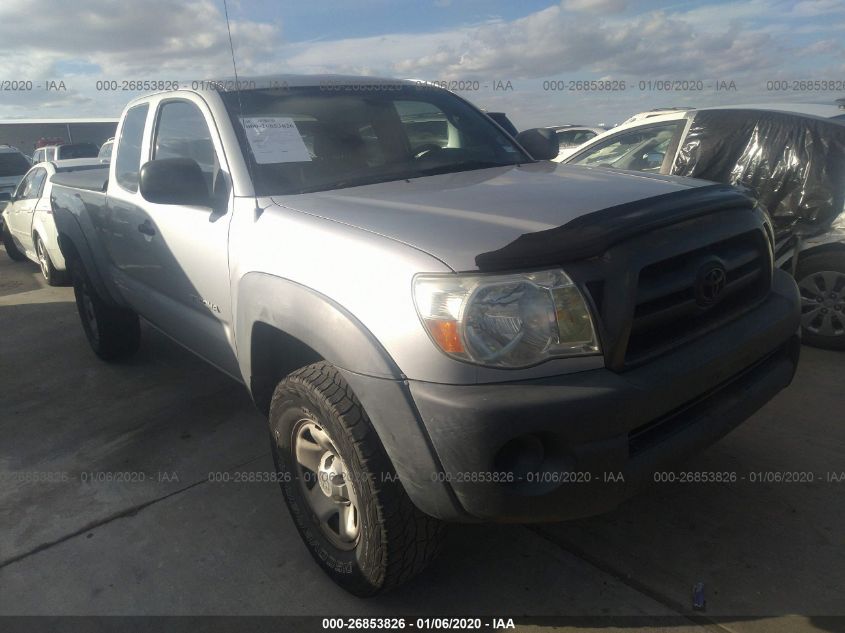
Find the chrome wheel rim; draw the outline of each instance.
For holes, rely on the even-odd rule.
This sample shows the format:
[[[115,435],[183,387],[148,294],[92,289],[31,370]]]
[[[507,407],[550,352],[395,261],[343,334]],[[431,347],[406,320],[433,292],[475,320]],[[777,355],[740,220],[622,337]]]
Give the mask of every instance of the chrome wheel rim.
[[[330,542],[341,550],[351,550],[356,546],[360,532],[359,508],[349,472],[327,432],[313,420],[301,419],[294,427],[291,448],[297,471],[297,480],[313,518]]]
[[[834,271],[821,271],[808,275],[799,281],[799,288],[801,296],[802,326],[806,331],[816,335],[828,337],[837,337],[845,335],[845,273]]]
[[[36,253],[42,273],[45,279],[49,280],[49,264],[44,246],[40,237],[36,239]]]

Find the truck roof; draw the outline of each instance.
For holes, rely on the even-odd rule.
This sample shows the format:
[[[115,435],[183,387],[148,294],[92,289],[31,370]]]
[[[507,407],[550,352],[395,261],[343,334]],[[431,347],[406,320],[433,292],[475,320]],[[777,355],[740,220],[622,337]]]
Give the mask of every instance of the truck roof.
[[[322,74],[278,74],[272,75],[238,77],[237,82],[233,77],[204,79],[185,83],[192,86],[148,92],[127,102],[126,109],[153,96],[184,91],[199,94],[236,92],[239,86],[242,90],[256,90],[280,88],[358,86],[372,87],[377,84],[394,87],[398,85],[413,87],[425,83],[439,89],[437,84],[421,80],[400,79],[360,75]]]
[[[244,89],[268,89],[282,87],[311,87],[324,86],[328,84],[342,86],[366,85],[371,86],[375,84],[416,86],[423,80],[411,80],[359,75],[323,74],[279,74],[275,75],[252,76],[238,77],[237,83],[233,77],[206,80],[210,90],[221,92],[234,92],[240,86]]]

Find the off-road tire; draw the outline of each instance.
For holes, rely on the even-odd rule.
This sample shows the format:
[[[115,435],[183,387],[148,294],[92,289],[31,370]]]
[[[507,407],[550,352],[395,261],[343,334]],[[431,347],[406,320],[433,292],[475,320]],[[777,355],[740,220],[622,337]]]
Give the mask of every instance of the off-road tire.
[[[321,568],[339,585],[356,596],[366,597],[395,588],[419,573],[438,553],[444,532],[444,524],[418,510],[407,495],[363,407],[338,371],[329,363],[319,362],[295,371],[278,384],[273,395],[269,415],[271,445],[279,481],[294,522],[308,549]],[[298,475],[298,464],[293,452],[294,436],[297,426],[307,419],[314,421],[327,433],[350,474],[358,508],[359,532],[352,549],[341,549],[329,539],[308,502]]]
[[[97,292],[80,261],[70,262],[70,268],[77,308],[87,340],[95,354],[104,361],[118,361],[129,357],[137,351],[140,345],[140,325],[138,316],[130,310],[108,304]]]

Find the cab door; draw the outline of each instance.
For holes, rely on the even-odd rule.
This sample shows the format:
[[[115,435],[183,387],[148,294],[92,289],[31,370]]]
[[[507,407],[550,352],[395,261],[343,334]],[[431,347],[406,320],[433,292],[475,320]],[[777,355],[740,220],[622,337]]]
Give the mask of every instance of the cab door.
[[[144,307],[141,313],[163,331],[199,355],[233,376],[240,376],[234,345],[228,259],[228,235],[232,211],[231,182],[221,143],[208,108],[202,99],[188,95],[184,97],[164,99],[156,103],[146,154],[150,159],[185,158],[196,161],[204,175],[210,199],[215,201],[214,208],[135,201],[126,229],[131,236],[132,247],[124,257],[135,261],[124,261],[124,270],[143,297]],[[118,145],[118,163],[122,148]]]

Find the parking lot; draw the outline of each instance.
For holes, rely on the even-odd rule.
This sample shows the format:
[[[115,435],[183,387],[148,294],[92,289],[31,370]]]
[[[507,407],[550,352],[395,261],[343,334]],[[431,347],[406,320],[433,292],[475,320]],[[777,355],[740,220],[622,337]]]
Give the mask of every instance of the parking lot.
[[[70,287],[47,288],[34,264],[12,262],[0,255],[0,615],[174,615],[326,615],[327,604],[336,615],[417,615],[588,616],[602,630],[622,629],[653,615],[653,626],[677,632],[698,627],[736,631],[835,631],[837,623],[823,616],[845,615],[845,420],[842,410],[844,355],[805,347],[796,382],[740,428],[683,467],[684,472],[736,472],[736,483],[660,483],[610,514],[569,523],[538,526],[455,526],[439,559],[421,576],[394,593],[366,602],[347,595],[320,572],[297,536],[276,484],[254,481],[272,468],[265,426],[244,389],[150,328],[144,328],[142,351],[128,363],[105,365],[92,354],[80,328]],[[691,609],[691,586],[703,582],[708,606],[704,612]],[[802,483],[774,481],[775,473],[810,473]]]

